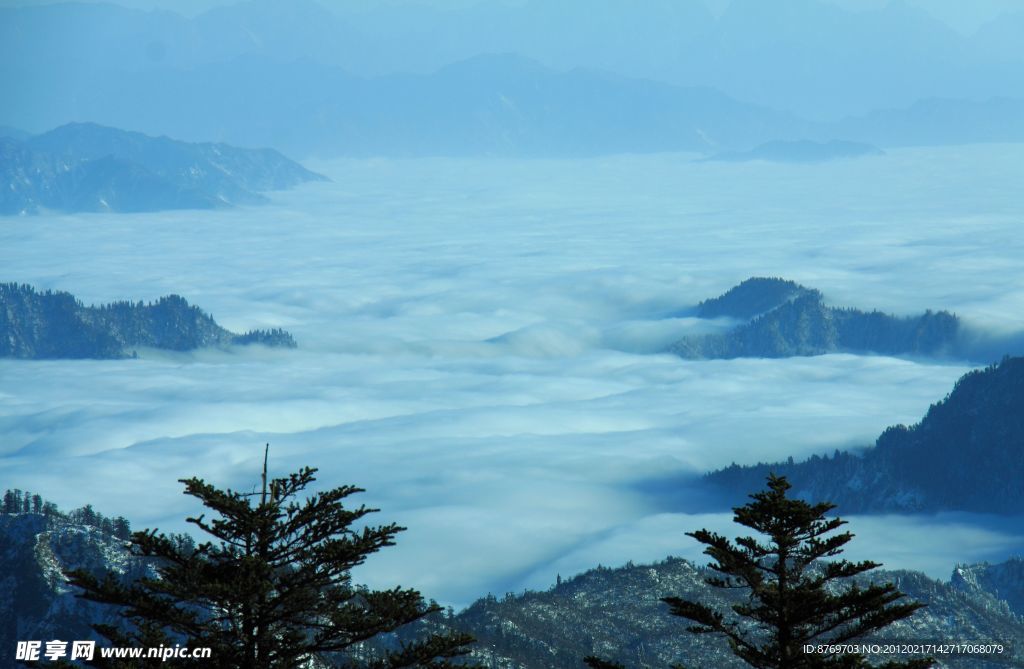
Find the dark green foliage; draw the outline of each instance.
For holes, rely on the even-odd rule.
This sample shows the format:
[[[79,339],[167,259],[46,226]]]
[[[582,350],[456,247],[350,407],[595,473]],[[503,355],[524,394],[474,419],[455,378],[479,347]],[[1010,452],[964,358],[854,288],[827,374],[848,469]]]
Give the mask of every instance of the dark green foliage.
[[[813,456],[804,462],[732,466],[708,475],[708,481],[739,496],[772,470],[787,477],[802,497],[833,499],[845,513],[866,512],[956,510],[1016,515],[1024,508],[1024,357],[1007,358],[985,369],[972,371],[959,379],[948,397],[932,406],[919,424],[909,427],[898,425],[884,430],[873,448],[858,454],[837,451],[831,456]]]
[[[836,325],[838,350],[859,351],[893,355],[908,354],[949,355],[955,351],[959,329],[959,318],[948,312],[927,310],[920,316],[900,318],[877,311],[864,312],[853,309],[831,309]]]
[[[4,492],[2,507],[0,507],[0,512],[5,513],[18,513],[21,507],[20,503],[21,493],[19,489],[9,489]]]
[[[790,485],[785,478],[768,475],[768,489],[751,495],[753,501],[735,509],[734,521],[769,539],[765,543],[750,535],[733,540],[704,529],[688,534],[707,547],[704,552],[713,560],[709,567],[718,574],[707,579],[709,586],[726,589],[739,589],[750,594],[746,601],[732,605],[732,618],[703,603],[674,596],[662,598],[673,614],[695,623],[687,629],[696,634],[716,634],[726,637],[734,654],[751,666],[759,669],[850,668],[871,666],[865,657],[857,653],[809,654],[802,649],[807,644],[840,644],[860,639],[910,615],[923,605],[915,603],[896,603],[905,597],[893,584],[852,585],[841,591],[836,585],[880,566],[877,562],[817,561],[836,557],[853,536],[850,532],[835,533],[846,521],[824,516],[835,507],[829,503],[812,504],[788,497]],[[932,663],[927,657],[884,664],[891,669],[927,669]]]
[[[257,329],[249,331],[241,335],[235,335],[230,340],[233,345],[242,345],[259,344],[272,347],[297,348],[297,345],[292,335],[283,329],[277,328],[267,330]]]
[[[581,669],[581,657],[594,654],[627,667],[663,668],[679,662],[685,666],[719,669],[740,669],[742,663],[732,655],[724,641],[711,635],[680,634],[679,620],[667,614],[659,598],[670,594],[700,601],[722,611],[745,598],[741,591],[716,589],[704,583],[711,570],[671,557],[662,562],[611,569],[604,567],[565,579],[546,591],[528,591],[500,598],[484,597],[459,614],[439,612],[374,644],[380,651],[397,648],[395,643],[452,626],[476,636],[472,659],[492,669]],[[0,514],[0,571],[15,588],[0,598],[0,647],[13,648],[16,639],[97,639],[89,623],[119,624],[116,609],[72,597],[57,569],[89,568],[124,569],[124,583],[155,573],[143,560],[128,557],[123,543],[67,520],[65,515],[15,514]],[[929,604],[914,615],[867,638],[868,642],[970,639],[985,642],[1006,642],[1024,638],[1024,619],[1011,615],[1016,601],[1020,613],[1023,561],[1013,559],[1001,565],[962,565],[954,571],[952,583],[939,582],[913,571],[872,571],[852,579],[862,584],[892,582],[914,599]],[[1011,653],[983,658],[968,656],[943,656],[949,669],[1004,669],[1024,666],[1024,649],[1014,642]],[[179,551],[195,550],[195,543],[186,535],[180,535]]]
[[[110,358],[122,356],[122,345],[109,333],[83,319],[82,314],[85,308],[70,294],[63,292],[38,292],[28,285],[0,284],[0,357],[31,358]]]
[[[95,528],[106,534],[122,539],[128,539],[131,534],[129,521],[121,516],[110,518],[94,510],[90,504],[66,513],[60,512],[53,503],[43,500],[40,495],[17,489],[9,489],[4,492],[0,513],[6,514],[29,513],[43,516],[51,527],[53,523],[74,524]]]
[[[361,489],[346,485],[297,501],[295,496],[314,481],[314,469],[305,468],[289,476],[266,483],[257,497],[215,487],[195,478],[184,480],[186,494],[198,498],[214,515],[187,519],[214,539],[197,545],[153,530],[133,534],[131,547],[136,555],[154,561],[160,578],[143,578],[128,586],[110,575],[101,579],[81,570],[69,574],[72,583],[82,588],[85,599],[121,607],[130,626],[97,629],[116,645],[169,645],[175,642],[213,649],[212,659],[203,666],[260,669],[320,666],[327,661],[353,667],[450,667],[472,638],[449,630],[384,650],[369,650],[365,643],[442,610],[425,602],[416,590],[399,588],[377,592],[351,584],[350,570],[363,563],[368,555],[393,544],[395,535],[404,529],[395,525],[363,526],[363,518],[376,510],[361,506],[347,509],[342,502]]]
[[[94,510],[90,505],[65,513],[40,496],[14,489],[5,491],[0,509],[0,647],[13,648],[17,640],[93,639],[90,622],[109,622],[112,613],[92,603],[74,599],[69,593],[61,569],[81,566],[107,565],[121,578],[128,580],[141,576],[146,566],[125,556],[125,540],[130,534],[129,522],[122,517],[110,518]],[[0,659],[0,666],[11,666]]]
[[[1024,556],[1012,557],[1000,564],[991,564],[987,562],[971,565],[959,565],[955,568],[951,582],[963,592],[978,592],[997,593],[998,597],[1005,601],[1010,611],[1020,617],[1024,624]]]
[[[165,296],[152,303],[120,301],[104,305],[86,307],[69,293],[57,291],[37,291],[29,285],[0,284],[0,357],[45,359],[54,358],[119,358],[129,356],[135,346],[185,351],[203,347],[256,344],[294,348],[296,343],[290,334],[280,329],[256,330],[240,335],[232,333],[217,324],[213,318],[178,295]]]
[[[696,313],[699,318],[714,318],[725,317],[748,320],[801,296],[818,293],[792,281],[776,278],[753,277],[745,280],[720,296],[703,301],[697,306]]]
[[[684,338],[670,347],[670,351],[686,358],[784,357],[817,355],[843,351],[892,355],[930,355],[947,356],[957,352],[960,323],[957,317],[945,311],[936,312],[928,311],[917,317],[899,317],[875,311],[869,312],[825,306],[820,292],[780,279],[753,278],[745,281],[721,296],[701,303],[697,308],[697,315],[706,318],[726,316],[750,321],[726,333]]]
[[[679,619],[668,614],[660,598],[671,595],[704,603],[722,612],[747,601],[747,593],[741,590],[710,587],[705,580],[717,573],[684,559],[670,557],[663,561],[629,567],[591,569],[545,591],[528,591],[509,598],[484,597],[456,616],[452,624],[476,637],[474,658],[493,669],[583,669],[581,658],[591,655],[633,669],[664,669],[675,664],[699,669],[741,669],[748,666],[731,653],[724,637],[685,633]],[[942,661],[945,669],[993,669],[1024,668],[1024,650],[1015,640],[1024,638],[1024,619],[1014,616],[1002,599],[1007,587],[1022,573],[1020,565],[1012,562],[991,567],[1003,576],[987,579],[982,587],[965,587],[962,582],[939,582],[918,572],[874,570],[849,579],[862,586],[891,582],[913,599],[929,606],[863,639],[867,643],[919,642],[970,639],[988,643],[1009,643],[1011,648],[1004,654],[986,656],[944,655]],[[978,565],[959,570],[977,583],[970,573],[985,567]]]

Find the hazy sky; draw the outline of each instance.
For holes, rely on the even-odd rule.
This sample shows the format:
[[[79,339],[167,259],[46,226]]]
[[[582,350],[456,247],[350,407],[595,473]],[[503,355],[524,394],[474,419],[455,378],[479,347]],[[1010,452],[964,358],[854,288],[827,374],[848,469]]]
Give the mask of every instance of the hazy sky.
[[[875,9],[895,1],[921,8],[963,32],[971,32],[983,23],[1007,11],[1019,11],[1022,5],[1016,0],[972,0],[968,2],[961,0],[821,0],[852,10],[862,10]],[[236,4],[237,0],[116,0],[112,4],[143,9],[161,8],[192,16],[213,7],[232,4]],[[488,2],[501,2],[505,4],[514,4],[524,0],[393,0],[395,4],[414,4],[448,8]],[[50,4],[67,0],[37,0],[31,3],[24,0],[0,0],[0,6],[21,6],[35,4]],[[320,0],[326,6],[368,5],[369,0]],[[731,0],[690,0],[701,1],[717,13],[723,12]]]
[[[187,15],[194,15],[215,7],[238,4],[240,0],[95,0],[101,2],[139,9],[164,9]],[[479,0],[393,0],[392,4],[399,5],[406,4],[432,6],[440,8],[455,8],[468,5],[478,4]],[[354,7],[366,6],[381,2],[383,0],[318,0],[326,7]],[[0,6],[22,6],[63,3],[69,0],[0,0]],[[517,0],[497,0],[505,4],[516,4]]]
[[[1021,146],[981,146],[889,151],[887,155],[816,165],[704,163],[673,154],[570,161],[374,160],[318,164],[334,181],[275,195],[271,206],[211,212],[54,216],[14,219],[0,229],[0,263],[7,279],[75,293],[87,303],[182,294],[233,330],[280,326],[296,334],[299,349],[145,353],[140,361],[0,361],[0,470],[13,485],[42,494],[66,508],[91,503],[105,514],[127,514],[136,526],[179,530],[190,508],[175,479],[193,475],[236,489],[253,486],[266,441],[275,473],[318,465],[323,485],[359,484],[381,519],[410,527],[395,547],[375,556],[359,574],[376,585],[409,584],[445,602],[464,604],[487,592],[521,591],[596,565],[699,553],[683,530],[728,526],[728,514],[694,515],[681,482],[665,486],[665,475],[682,477],[730,463],[777,459],[869,443],[889,424],[916,422],[969,367],[964,363],[846,355],[770,360],[687,361],[655,352],[674,338],[704,326],[678,313],[752,275],[783,276],[820,289],[832,304],[907,313],[949,308],[979,327],[1024,330],[1024,250]],[[857,521],[856,554],[946,577],[956,561],[995,559],[1022,550],[1021,538],[962,516]]]
[[[964,130],[1014,133],[1016,116],[1002,107],[977,113],[910,111],[918,118],[868,117],[860,128],[828,124],[880,110],[901,110],[934,99],[977,102],[1024,96],[1018,72],[1024,65],[1017,15],[971,36],[960,35],[921,11],[902,5],[880,11],[876,0],[855,5],[846,0],[735,1],[737,9],[716,22],[700,5],[661,0],[634,3],[627,0],[530,0],[529,10],[492,2],[464,12],[411,12],[411,5],[437,5],[435,0],[345,1],[334,8],[374,8],[332,16],[316,4],[252,0],[231,11],[219,11],[196,21],[140,12],[101,9],[22,13],[0,27],[0,57],[13,64],[0,70],[1,87],[25,92],[0,110],[0,124],[38,133],[71,121],[88,121],[193,141],[216,139],[243,146],[271,146],[296,157],[316,155],[377,155],[397,143],[399,153],[528,150],[544,131],[555,137],[539,139],[554,152],[587,151],[621,138],[617,150],[700,148],[671,142],[701,136],[705,146],[747,148],[771,138],[856,139],[884,145],[921,140],[914,133],[930,134],[926,141],[965,141]],[[947,17],[965,29],[1007,7],[1006,0],[988,0],[983,4],[903,0]],[[693,87],[782,113],[728,108],[725,99],[689,100]],[[152,6],[181,9],[179,2],[134,0]],[[863,12],[855,15],[822,2],[840,2]],[[650,133],[642,142],[630,139],[636,131]],[[898,139],[879,126],[896,126]]]
[[[908,5],[920,8],[962,32],[969,33],[974,31],[982,24],[995,18],[1001,13],[1021,10],[1022,6],[1019,0],[849,0],[824,0],[850,10],[874,9],[901,1]]]

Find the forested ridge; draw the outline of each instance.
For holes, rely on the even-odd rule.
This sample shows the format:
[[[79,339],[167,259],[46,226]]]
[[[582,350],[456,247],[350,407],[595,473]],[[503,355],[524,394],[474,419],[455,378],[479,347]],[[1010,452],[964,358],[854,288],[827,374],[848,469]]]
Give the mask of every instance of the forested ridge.
[[[0,284],[0,356],[31,359],[86,358],[104,359],[130,357],[139,346],[184,351],[200,348],[252,344],[294,348],[296,343],[290,334],[281,329],[251,330],[243,334],[235,334],[218,325],[213,318],[178,295],[164,296],[150,303],[121,301],[98,306],[86,306],[69,293],[61,291],[39,291],[28,285]]]
[[[838,352],[947,357],[958,354],[960,320],[948,311],[928,311],[916,316],[898,316],[881,312],[828,306],[821,292],[780,278],[750,278],[718,297],[701,302],[694,311],[699,318],[732,318],[742,322],[724,333],[685,337],[670,346],[669,351],[687,359],[714,358],[811,356]]]
[[[815,455],[801,462],[790,461],[746,466],[737,464],[709,474],[706,481],[729,492],[736,500],[771,471],[787,477],[801,496],[810,499],[828,499],[838,504],[842,513],[952,510],[1010,514],[1024,513],[1024,357],[1008,357],[997,364],[963,375],[946,398],[932,405],[921,421],[913,426],[897,425],[884,430],[873,446],[860,452],[836,450],[832,455]]]

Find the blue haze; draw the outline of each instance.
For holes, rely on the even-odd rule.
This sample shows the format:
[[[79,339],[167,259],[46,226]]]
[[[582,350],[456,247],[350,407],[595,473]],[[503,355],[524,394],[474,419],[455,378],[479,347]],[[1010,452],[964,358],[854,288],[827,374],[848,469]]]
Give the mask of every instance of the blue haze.
[[[666,489],[665,480],[688,481],[711,468],[868,445],[887,425],[916,422],[972,366],[1024,348],[1024,193],[1024,12],[1010,0],[646,1],[610,0],[247,2],[134,0],[111,4],[0,1],[0,135],[19,137],[71,121],[95,122],[192,141],[215,140],[280,149],[334,180],[271,195],[269,205],[210,212],[0,217],[0,279],[71,292],[89,304],[181,294],[232,330],[282,327],[296,335],[299,350],[143,351],[140,361],[0,361],[0,468],[4,484],[32,490],[68,508],[90,503],[105,514],[126,514],[136,526],[180,530],[192,507],[174,479],[195,475],[239,489],[254,486],[266,441],[275,474],[308,464],[321,467],[321,485],[359,484],[383,521],[408,525],[397,547],[374,557],[357,575],[376,586],[411,585],[446,603],[464,604],[481,595],[537,587],[591,566],[699,554],[683,533],[704,525],[728,532],[729,515],[706,512],[691,488]],[[685,361],[658,352],[681,336],[729,326],[683,317],[685,309],[754,275],[784,277],[821,290],[830,304],[908,314],[947,308],[964,319],[976,359],[969,362],[840,355],[774,360]],[[1021,519],[949,515],[854,518],[852,554],[945,578],[955,562],[999,559],[1024,550]],[[878,144],[885,153],[816,164],[702,162],[702,156],[784,139]]]
[[[601,72],[683,88],[711,88],[738,101],[830,124],[883,109],[905,109],[934,98],[979,104],[1002,98],[1024,99],[1024,85],[1019,74],[1024,64],[1024,14],[1016,4],[990,0],[971,12],[946,2],[876,2],[864,4],[802,0],[772,3],[751,0],[713,3],[649,0],[640,11],[628,0],[525,0],[521,2],[336,2],[251,0],[246,2],[191,5],[211,9],[188,16],[175,13],[173,3],[136,3],[163,11],[144,11],[111,4],[30,4],[0,9],[0,86],[19,93],[0,111],[0,123],[37,133],[69,121],[93,121],[190,140],[239,140],[230,135],[232,121],[246,120],[230,105],[239,88],[253,99],[245,112],[275,126],[256,139],[284,150],[309,145],[291,142],[294,135],[312,122],[343,113],[364,98],[360,88],[345,82],[389,75],[427,75],[482,54],[516,54],[558,73]],[[427,91],[394,99],[391,110],[434,105],[452,93],[427,81]],[[161,88],[174,89],[177,96],[151,101]],[[186,97],[176,90],[183,80],[194,82]],[[631,129],[629,116],[620,119],[618,130]],[[873,140],[871,136],[829,138]],[[295,79],[303,84],[296,99]],[[316,114],[297,118],[312,107]],[[885,125],[871,132],[884,135]]]
[[[136,526],[178,530],[192,508],[174,479],[192,475],[241,489],[256,483],[263,443],[271,442],[272,468],[281,474],[305,464],[321,467],[321,485],[360,484],[382,520],[409,526],[398,546],[372,559],[358,575],[376,585],[408,583],[443,601],[461,605],[484,593],[548,586],[556,577],[596,565],[698,553],[682,532],[707,525],[727,529],[728,516],[691,513],[684,490],[662,494],[649,484],[669,475],[688,476],[735,461],[770,460],[868,444],[888,424],[915,422],[968,368],[965,363],[838,355],[780,360],[684,361],[654,351],[700,325],[678,313],[752,275],[783,276],[820,289],[832,303],[914,314],[926,308],[953,309],[979,334],[1024,331],[1024,238],[1018,233],[1024,202],[1019,187],[1024,150],[1019,144],[890,150],[884,155],[812,165],[700,162],[681,154],[564,160],[384,159],[308,163],[334,180],[272,195],[271,205],[222,211],[8,218],[0,228],[0,264],[7,278],[75,293],[88,303],[181,293],[232,329],[283,327],[295,334],[300,349],[170,354],[149,350],[137,361],[0,361],[0,468],[6,481],[70,507],[90,502],[106,514],[126,513]],[[854,553],[945,577],[956,561],[995,559],[1024,550],[1019,521],[947,516],[854,519]]]

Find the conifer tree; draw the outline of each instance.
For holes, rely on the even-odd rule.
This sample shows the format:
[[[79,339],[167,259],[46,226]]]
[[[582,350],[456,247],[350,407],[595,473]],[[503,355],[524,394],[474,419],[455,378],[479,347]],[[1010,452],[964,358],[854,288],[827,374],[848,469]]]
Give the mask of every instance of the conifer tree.
[[[750,536],[732,540],[704,529],[687,534],[706,546],[704,553],[713,559],[709,567],[720,575],[705,579],[707,584],[718,588],[743,590],[749,597],[733,606],[730,618],[702,603],[671,596],[661,600],[670,606],[670,613],[695,623],[686,629],[696,634],[717,634],[725,637],[733,653],[751,667],[762,669],[852,669],[872,667],[876,669],[926,669],[934,663],[928,658],[872,664],[861,653],[806,653],[805,646],[848,644],[911,615],[924,605],[919,603],[897,603],[906,596],[892,584],[850,585],[844,589],[836,587],[848,579],[882,566],[870,561],[825,560],[839,555],[853,536],[850,532],[833,533],[847,521],[824,515],[836,507],[828,502],[813,504],[786,496],[791,486],[785,478],[769,474],[767,490],[752,494],[749,504],[734,509],[734,521],[768,538],[766,542]],[[584,660],[592,669],[622,669],[621,665],[590,656]]]
[[[394,536],[405,529],[396,525],[362,526],[362,519],[378,509],[345,507],[342,502],[362,489],[346,485],[296,501],[296,495],[314,481],[315,469],[304,468],[289,476],[268,482],[265,462],[262,491],[251,495],[217,488],[197,478],[183,479],[186,494],[198,498],[213,515],[186,519],[214,539],[198,545],[179,535],[163,535],[154,530],[133,533],[131,540],[133,554],[153,561],[159,576],[125,584],[112,574],[100,579],[82,570],[68,573],[71,583],[81,588],[84,599],[119,606],[129,625],[95,627],[116,646],[172,647],[176,644],[212,648],[212,658],[199,661],[203,666],[255,669],[286,669],[322,666],[389,668],[408,667],[453,667],[452,659],[465,654],[472,637],[449,630],[370,651],[361,643],[388,634],[442,610],[435,604],[426,604],[417,590],[401,588],[376,591],[353,585],[349,571],[381,548],[394,545]],[[97,666],[151,666],[136,660]],[[181,666],[196,666],[197,660],[183,660]],[[179,666],[173,659],[159,666]]]

